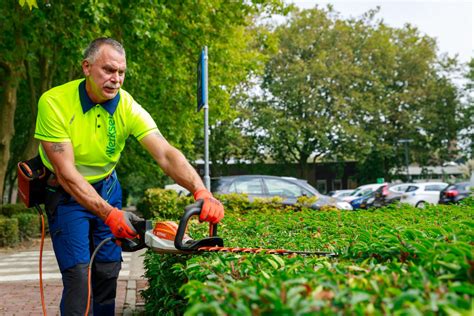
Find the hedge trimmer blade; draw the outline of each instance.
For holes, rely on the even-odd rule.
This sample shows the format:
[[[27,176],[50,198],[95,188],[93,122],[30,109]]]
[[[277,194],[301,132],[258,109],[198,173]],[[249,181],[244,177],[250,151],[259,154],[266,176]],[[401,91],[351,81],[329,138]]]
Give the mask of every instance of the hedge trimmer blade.
[[[283,249],[278,249],[256,248],[250,248],[228,247],[201,247],[196,250],[199,252],[218,252],[241,253],[257,253],[255,254],[262,253],[268,254],[289,255],[299,255],[316,256],[337,257],[338,255],[334,253],[329,252],[317,251],[299,251]]]
[[[297,255],[316,256],[337,257],[336,253],[317,251],[298,251],[282,249],[251,248],[231,247],[224,247],[223,239],[217,236],[217,224],[210,224],[209,236],[200,240],[193,240],[185,233],[188,222],[191,216],[200,214],[202,203],[198,202],[187,207],[179,225],[171,221],[159,222],[155,225],[154,230],[148,229],[144,232],[144,240],[147,247],[158,253],[195,254],[195,253],[212,252],[241,253],[259,253],[285,255]],[[145,226],[150,227],[150,225]]]

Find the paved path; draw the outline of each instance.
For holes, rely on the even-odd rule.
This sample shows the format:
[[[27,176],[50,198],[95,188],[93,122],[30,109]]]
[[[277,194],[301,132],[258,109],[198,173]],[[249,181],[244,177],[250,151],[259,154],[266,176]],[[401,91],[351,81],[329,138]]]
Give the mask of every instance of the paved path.
[[[39,286],[38,262],[39,256],[39,240],[34,240],[31,246],[23,249],[0,250],[0,315],[42,315],[42,310]],[[116,315],[138,315],[143,308],[143,300],[138,292],[146,286],[146,282],[143,278],[144,271],[143,266],[143,256],[144,250],[133,253],[123,253],[123,261],[118,284],[116,306]],[[47,237],[43,254],[43,284],[48,315],[59,315],[59,305],[62,288],[61,276],[52,250],[51,241]]]

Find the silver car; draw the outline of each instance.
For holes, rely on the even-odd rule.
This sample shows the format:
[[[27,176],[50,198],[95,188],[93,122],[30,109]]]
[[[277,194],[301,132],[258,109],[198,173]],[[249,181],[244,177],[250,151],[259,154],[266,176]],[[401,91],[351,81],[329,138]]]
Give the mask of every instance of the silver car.
[[[289,177],[284,177],[260,175],[240,175],[236,176],[225,176],[211,179],[211,189],[212,193],[224,194],[235,193],[240,193],[247,194],[251,202],[256,198],[271,198],[277,196],[283,198],[283,205],[294,205],[299,197],[304,196],[311,197],[315,196],[319,199],[310,207],[314,209],[319,209],[324,206],[331,206],[343,210],[353,210],[350,204],[341,200],[324,195],[320,193],[305,180]]]

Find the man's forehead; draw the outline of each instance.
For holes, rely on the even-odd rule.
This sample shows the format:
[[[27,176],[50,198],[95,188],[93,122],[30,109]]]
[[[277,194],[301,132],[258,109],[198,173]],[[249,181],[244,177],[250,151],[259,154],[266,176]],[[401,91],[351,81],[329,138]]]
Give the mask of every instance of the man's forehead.
[[[111,46],[109,45],[103,45],[100,49],[99,51],[97,60],[106,65],[109,65],[118,68],[125,68],[126,66],[126,60],[125,55],[121,53]]]
[[[106,60],[102,63],[102,67],[105,67],[114,69],[118,69],[125,70],[126,68],[126,62],[119,62],[111,60]]]

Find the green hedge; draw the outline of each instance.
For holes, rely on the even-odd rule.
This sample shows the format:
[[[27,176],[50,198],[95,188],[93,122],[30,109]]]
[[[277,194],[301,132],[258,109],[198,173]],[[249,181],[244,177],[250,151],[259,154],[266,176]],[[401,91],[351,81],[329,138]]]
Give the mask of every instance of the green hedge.
[[[37,214],[37,211],[33,208],[28,208],[24,206],[24,204],[19,203],[17,204],[6,204],[0,205],[0,215],[2,215],[6,217],[11,217],[15,215],[15,214],[26,213],[33,214]]]
[[[27,240],[31,238],[39,237],[41,233],[41,225],[39,217],[37,214],[24,213],[20,213],[12,216],[12,218],[16,218],[18,221],[19,233],[19,237],[20,241]]]
[[[149,219],[153,218],[163,220],[179,220],[183,213],[184,207],[194,202],[193,196],[178,196],[176,191],[157,188],[145,190],[144,195],[137,205],[137,209],[144,217]],[[269,199],[256,199],[251,204],[248,200],[248,197],[244,194],[224,194],[226,195],[215,195],[224,205],[226,212],[236,212],[243,214],[256,208],[262,211],[290,211],[288,210],[298,211],[306,209],[316,201],[316,198],[300,197],[296,205],[292,206],[283,206],[281,198],[277,197]]]
[[[226,207],[226,215],[219,228],[219,234],[224,240],[226,246],[278,248],[333,251],[339,254],[339,258],[242,254],[210,253],[199,255],[161,255],[148,252],[145,262],[146,273],[150,286],[144,293],[146,300],[146,310],[148,314],[223,315],[270,315],[351,314],[362,315],[409,314],[418,315],[431,314],[448,315],[452,314],[467,315],[472,309],[474,274],[473,268],[474,256],[474,205],[470,203],[453,206],[431,206],[421,210],[405,205],[355,212],[333,211],[313,211],[303,207],[287,209],[279,207],[271,208],[271,204],[243,202],[241,209],[233,196],[233,207]],[[191,237],[205,235],[208,227],[193,220],[189,226]],[[183,210],[174,210],[178,215]],[[150,208],[160,209],[159,205]]]
[[[38,213],[34,208],[27,208],[22,204],[5,204],[0,206],[0,216],[5,220],[2,227],[6,227],[8,234],[2,235],[0,245],[0,247],[13,246],[20,241],[26,240],[40,236],[41,230],[41,225]],[[45,224],[47,230],[47,221],[45,217]]]
[[[158,219],[177,220],[181,217],[184,207],[193,202],[193,197],[179,197],[176,191],[160,189],[147,189],[145,192],[143,197],[137,205],[137,209],[142,215],[144,217],[148,219],[154,218]]]
[[[8,218],[1,216],[0,217],[0,247],[11,246],[13,246],[18,243],[19,239],[19,232],[18,219],[16,218]]]

